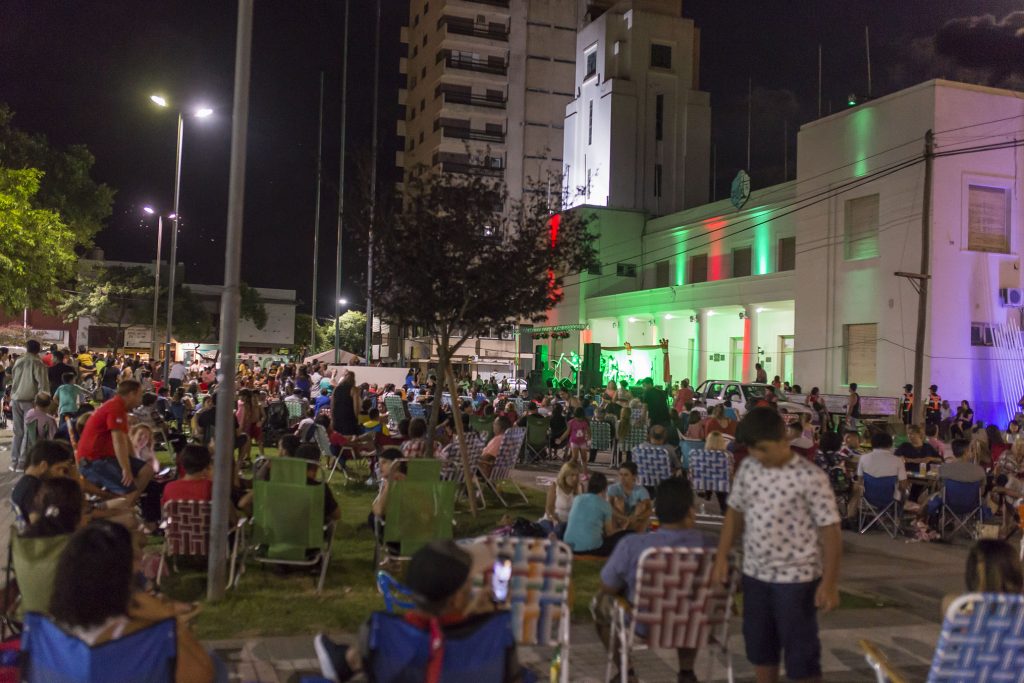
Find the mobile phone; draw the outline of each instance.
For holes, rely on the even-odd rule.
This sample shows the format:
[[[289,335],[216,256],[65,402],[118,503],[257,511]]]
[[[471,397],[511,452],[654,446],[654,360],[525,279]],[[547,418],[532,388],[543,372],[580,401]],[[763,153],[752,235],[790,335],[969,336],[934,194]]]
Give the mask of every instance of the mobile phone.
[[[492,591],[494,602],[504,602],[508,597],[509,582],[512,574],[511,560],[506,559],[497,559],[493,565],[492,578]]]

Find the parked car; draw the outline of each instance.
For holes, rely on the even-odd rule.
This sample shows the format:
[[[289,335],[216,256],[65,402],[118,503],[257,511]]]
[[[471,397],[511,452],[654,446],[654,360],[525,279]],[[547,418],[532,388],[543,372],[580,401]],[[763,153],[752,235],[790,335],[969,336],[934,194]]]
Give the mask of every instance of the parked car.
[[[791,401],[782,390],[776,389],[767,384],[751,383],[745,383],[729,380],[707,380],[698,386],[695,392],[694,400],[707,409],[723,403],[729,398],[731,406],[736,412],[738,417],[744,415],[750,402],[762,398],[766,395],[769,388],[773,389],[778,400],[777,405],[779,412],[794,415],[805,413],[813,416],[813,410],[805,405]]]

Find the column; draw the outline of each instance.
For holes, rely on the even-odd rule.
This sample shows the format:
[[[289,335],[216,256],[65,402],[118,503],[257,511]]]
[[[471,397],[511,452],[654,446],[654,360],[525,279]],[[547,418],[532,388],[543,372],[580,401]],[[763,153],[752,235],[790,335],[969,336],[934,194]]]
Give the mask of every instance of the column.
[[[708,336],[709,332],[708,327],[708,322],[707,309],[699,309],[696,314],[696,323],[697,329],[695,337],[697,339],[698,375],[694,383],[696,385],[708,379],[708,361],[709,345]]]
[[[744,307],[745,316],[744,325],[744,348],[743,377],[744,381],[755,381],[755,364],[759,362],[758,347],[759,342],[758,335],[758,318],[757,305],[747,303]]]

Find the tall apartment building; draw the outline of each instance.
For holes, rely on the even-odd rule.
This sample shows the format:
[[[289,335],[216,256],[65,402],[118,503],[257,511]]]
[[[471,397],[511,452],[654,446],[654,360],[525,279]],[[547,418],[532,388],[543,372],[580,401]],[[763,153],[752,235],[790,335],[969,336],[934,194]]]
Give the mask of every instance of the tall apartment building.
[[[699,62],[700,34],[693,21],[682,16],[681,0],[623,0],[612,3],[589,3],[576,39],[575,97],[565,111],[564,162],[570,206],[585,204],[646,211],[657,216],[703,204],[708,201],[711,111],[709,94],[699,89]]]
[[[576,32],[579,0],[411,0],[409,25],[401,33],[408,50],[401,67],[407,78],[407,89],[400,94],[400,103],[405,105],[405,119],[399,122],[399,135],[404,137],[404,150],[397,161],[406,174],[420,165],[444,172],[474,173],[503,178],[512,197],[520,196],[529,178],[544,179],[549,171],[562,172],[564,108],[574,95]]]

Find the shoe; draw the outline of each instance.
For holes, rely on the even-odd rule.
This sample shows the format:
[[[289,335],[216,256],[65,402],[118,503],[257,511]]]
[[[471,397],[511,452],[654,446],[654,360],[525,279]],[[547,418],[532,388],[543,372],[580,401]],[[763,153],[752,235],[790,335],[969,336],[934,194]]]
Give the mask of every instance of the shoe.
[[[679,670],[677,677],[677,683],[698,683],[698,679],[696,676],[694,671],[690,670]]]
[[[327,635],[320,633],[314,637],[314,647],[322,675],[331,681],[338,681],[339,677],[337,672],[339,668],[344,669],[336,664],[337,661],[345,662],[345,656],[347,651],[347,647],[333,642]]]

